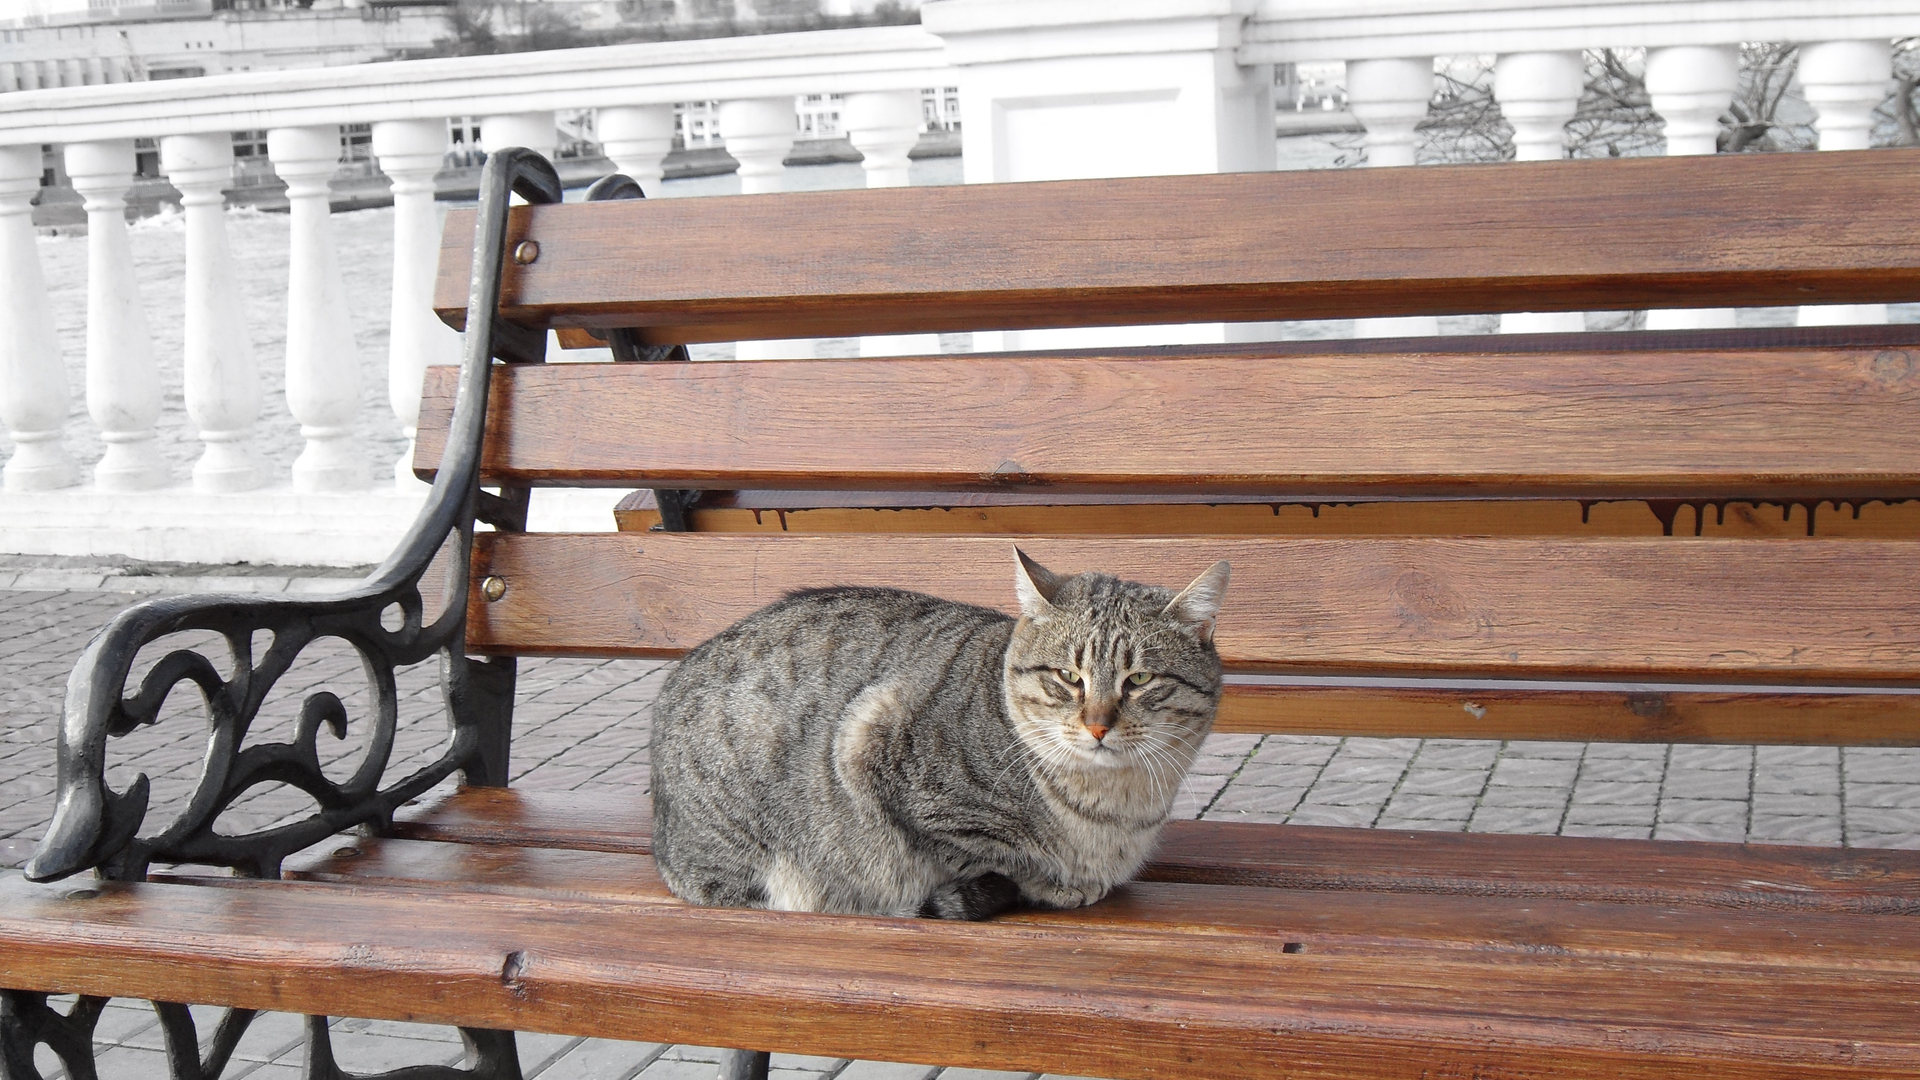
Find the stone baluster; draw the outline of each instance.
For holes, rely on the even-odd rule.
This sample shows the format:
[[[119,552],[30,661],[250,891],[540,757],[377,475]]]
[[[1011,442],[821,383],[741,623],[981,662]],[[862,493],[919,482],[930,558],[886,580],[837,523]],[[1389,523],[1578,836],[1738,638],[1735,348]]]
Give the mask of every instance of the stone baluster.
[[[1697,46],[1654,48],[1647,53],[1645,81],[1654,111],[1665,121],[1666,152],[1670,156],[1715,154],[1721,129],[1720,118],[1726,113],[1738,88],[1739,58],[1737,45]],[[1647,329],[1726,328],[1736,325],[1733,307],[1697,309],[1650,309],[1645,317]]]
[[[355,440],[354,421],[360,409],[361,382],[360,361],[331,232],[329,180],[339,165],[340,135],[337,125],[269,129],[267,142],[269,157],[278,176],[287,183],[290,222],[285,379],[288,410],[299,423],[305,446],[291,468],[293,488],[301,492],[361,490],[369,484],[366,456]]]
[[[262,393],[225,226],[223,188],[230,184],[233,158],[230,134],[223,132],[166,136],[160,140],[161,168],[181,194],[185,218],[185,264],[184,373],[185,405],[206,447],[192,470],[195,490],[214,492],[245,491],[259,486],[266,480],[252,443]]]
[[[1348,108],[1366,129],[1367,165],[1377,167],[1415,165],[1416,127],[1426,116],[1434,91],[1433,57],[1403,59],[1350,61],[1347,65]],[[1435,316],[1356,319],[1355,337],[1433,336],[1439,332]]]
[[[921,96],[918,92],[909,90],[847,94],[841,111],[842,123],[854,148],[862,153],[867,188],[909,186],[909,155],[918,141],[923,120]]]
[[[42,169],[42,150],[38,144],[0,148],[0,416],[16,446],[0,475],[0,484],[8,491],[39,491],[70,486],[78,481],[78,470],[63,441],[69,406],[69,389],[56,338],[32,223],[30,201],[38,191]]]
[[[717,121],[728,152],[740,163],[739,172],[742,193],[753,194],[781,191],[783,187],[784,161],[796,138],[796,116],[792,97],[777,97],[721,102]]]
[[[487,116],[480,119],[480,146],[488,155],[510,147],[518,146],[537,151],[558,167],[557,150],[559,135],[553,112],[548,111]],[[560,360],[566,357],[555,336],[550,331],[547,335],[547,355],[550,360]],[[525,201],[516,193],[509,198],[512,203],[519,204]]]
[[[726,149],[740,164],[738,172],[742,194],[775,193],[783,189],[784,161],[796,137],[796,116],[792,97],[722,101],[717,118]],[[812,357],[815,353],[813,339],[795,338],[769,341],[741,341],[736,346],[737,359],[779,359]]]
[[[1565,127],[1575,114],[1584,85],[1584,61],[1577,51],[1502,54],[1495,63],[1494,94],[1506,119],[1514,129],[1515,161],[1561,160],[1565,155]],[[1522,312],[1502,314],[1500,329],[1503,333],[1546,332],[1577,332],[1585,329],[1584,313],[1577,312]]]
[[[64,153],[71,186],[83,197],[88,219],[88,270],[86,392],[88,409],[106,449],[92,471],[96,488],[108,491],[137,491],[165,486],[170,471],[157,446],[155,429],[162,407],[162,387],[146,313],[134,271],[132,248],[125,215],[125,197],[135,177],[136,156],[131,139],[68,144]]]
[[[841,111],[842,123],[854,148],[862,153],[866,185],[871,188],[908,186],[909,182],[909,154],[918,141],[922,119],[922,105],[918,91],[884,91],[847,94]],[[938,354],[941,350],[938,334],[876,335],[861,337],[859,349],[861,356]]]
[[[1350,61],[1347,65],[1347,87],[1349,110],[1366,129],[1365,142],[1369,166],[1406,166],[1414,164],[1418,124],[1425,118],[1434,93],[1433,59],[1429,56],[1403,59]]]
[[[434,177],[442,166],[449,142],[444,119],[380,121],[372,126],[372,150],[392,184],[394,203],[394,247],[389,346],[389,401],[407,439],[407,448],[392,468],[398,490],[421,490],[426,486],[411,473],[425,368],[460,363],[460,335],[440,320],[431,309],[442,222],[435,203]]]
[[[1864,41],[1830,41],[1803,45],[1799,52],[1797,76],[1808,101],[1818,113],[1815,124],[1820,151],[1867,149],[1874,109],[1886,98],[1892,73],[1890,40],[1881,39]],[[1868,304],[1808,305],[1799,308],[1799,325],[1884,324],[1889,317],[1885,303]]]
[[[659,198],[665,156],[671,151],[674,131],[674,117],[672,105],[657,105],[602,107],[598,112],[595,131],[604,152],[620,172],[637,181],[648,198]]]

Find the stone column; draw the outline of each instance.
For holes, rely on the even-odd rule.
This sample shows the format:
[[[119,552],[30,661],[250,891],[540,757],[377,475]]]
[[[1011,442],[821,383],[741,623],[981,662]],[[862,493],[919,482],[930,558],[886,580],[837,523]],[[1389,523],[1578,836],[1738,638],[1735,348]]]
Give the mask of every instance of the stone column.
[[[106,449],[93,471],[95,488],[108,491],[135,491],[165,486],[170,472],[157,447],[155,427],[162,408],[161,382],[147,319],[135,274],[130,240],[125,217],[125,196],[134,178],[137,157],[130,139],[67,144],[64,157],[71,184],[84,199],[88,218],[88,273],[86,391],[88,409]]]
[[[664,159],[671,150],[674,130],[673,108],[670,104],[636,106],[612,106],[599,108],[596,120],[596,133],[605,154],[621,172],[638,182],[648,198],[660,197]]]
[[[372,149],[382,169],[391,180],[394,200],[394,248],[389,345],[389,400],[409,444],[392,469],[397,489],[405,491],[425,488],[411,471],[425,368],[434,365],[457,365],[461,360],[460,335],[440,320],[432,311],[433,286],[438,264],[441,218],[435,203],[434,176],[441,168],[448,145],[447,122],[437,119],[376,122],[372,128]]]
[[[160,140],[161,168],[181,194],[186,221],[184,350],[185,404],[206,448],[193,469],[194,488],[201,491],[226,492],[250,490],[266,481],[252,443],[253,427],[260,412],[261,390],[224,221],[224,190],[231,180],[233,158],[230,134],[224,132],[166,136]]]
[[[921,94],[910,90],[847,94],[841,113],[843,125],[853,146],[863,154],[862,164],[868,188],[908,186],[909,154],[918,141],[922,117]],[[941,350],[937,333],[862,336],[859,349],[861,356],[938,354]]]
[[[1666,151],[1669,156],[1716,154],[1721,116],[1726,113],[1738,88],[1739,51],[1736,45],[1678,46],[1648,50],[1645,80],[1654,111],[1665,121]],[[1723,307],[1702,309],[1652,309],[1647,312],[1647,329],[1725,328],[1735,326],[1735,310]]]
[[[783,188],[784,162],[796,137],[796,119],[793,99],[788,97],[723,101],[719,107],[718,122],[728,152],[740,163],[739,172],[742,194],[779,192]]]
[[[1514,128],[1515,161],[1562,160],[1565,155],[1565,125],[1573,118],[1584,84],[1584,61],[1578,51],[1501,54],[1495,65],[1494,92],[1504,116]],[[1577,332],[1585,329],[1583,312],[1521,312],[1502,315],[1501,332]]]
[[[1871,126],[1871,113],[1886,97],[1892,75],[1889,39],[1858,41],[1836,41],[1807,44],[1800,48],[1797,75],[1808,101],[1816,111],[1819,151],[1867,149]],[[1879,324],[1888,321],[1887,306],[1882,304],[1805,305],[1799,309],[1799,325]]]
[[[42,150],[38,145],[0,147],[0,416],[16,446],[0,475],[0,486],[9,491],[36,491],[66,487],[78,482],[78,470],[63,441],[70,400],[64,365],[58,347],[31,217],[30,199],[37,193],[42,170]]]
[[[288,189],[290,228],[285,376],[289,411],[300,424],[305,446],[292,467],[293,488],[301,493],[356,490],[369,486],[366,454],[355,442],[354,421],[360,406],[360,361],[330,228],[330,181],[340,158],[340,137],[337,125],[269,129],[267,142],[270,161]]]
[[[1416,126],[1425,119],[1434,91],[1433,57],[1416,58],[1359,60],[1347,62],[1347,86],[1349,110],[1366,128],[1367,163],[1371,166],[1413,166],[1417,142]]]

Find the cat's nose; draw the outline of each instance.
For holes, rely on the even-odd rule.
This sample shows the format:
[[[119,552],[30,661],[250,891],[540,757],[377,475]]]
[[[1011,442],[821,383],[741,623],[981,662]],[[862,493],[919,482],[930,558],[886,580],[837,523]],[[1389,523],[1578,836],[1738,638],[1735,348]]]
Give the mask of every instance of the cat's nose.
[[[1110,727],[1096,723],[1085,723],[1086,729],[1096,741],[1100,741],[1110,729]]]

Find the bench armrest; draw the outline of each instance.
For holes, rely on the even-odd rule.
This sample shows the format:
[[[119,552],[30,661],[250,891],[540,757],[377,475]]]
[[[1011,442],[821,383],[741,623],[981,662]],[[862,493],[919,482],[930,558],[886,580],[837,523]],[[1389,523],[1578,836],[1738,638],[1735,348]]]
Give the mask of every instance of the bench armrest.
[[[126,609],[89,643],[69,679],[58,749],[57,805],[51,827],[24,870],[33,881],[53,880],[91,868],[112,879],[140,880],[153,860],[226,866],[255,877],[277,877],[284,857],[349,827],[388,829],[395,809],[459,770],[468,784],[505,785],[514,673],[512,659],[478,660],[465,655],[465,633],[471,542],[476,519],[515,532],[525,527],[526,491],[482,492],[477,484],[490,372],[497,350],[513,344],[496,326],[510,190],[534,202],[560,202],[562,189],[550,163],[531,151],[511,149],[490,156],[483,177],[469,309],[496,313],[489,319],[471,320],[447,456],[424,508],[392,555],[364,581],[339,596],[322,598],[195,596],[156,599]],[[316,741],[322,725],[344,738],[348,714],[337,695],[323,690],[306,697],[291,741],[242,746],[268,692],[308,645],[319,637],[342,638],[358,651],[375,693],[373,728],[366,758],[353,776],[337,784],[321,771]],[[141,835],[150,793],[145,774],[117,793],[105,781],[107,739],[155,722],[170,691],[184,680],[197,684],[211,718],[210,743],[197,786],[183,814],[158,832]],[[442,656],[443,683],[453,735],[438,761],[382,787],[398,720],[394,669],[422,661],[437,652]],[[313,797],[319,809],[300,821],[233,837],[213,831],[219,815],[246,792],[265,783],[286,783]],[[176,650],[154,664],[136,689],[127,686],[139,649],[169,634],[196,630],[221,634],[234,660],[231,679],[193,648]],[[428,622],[419,583],[451,536],[444,609]],[[396,604],[404,615],[400,628],[388,630],[382,613]],[[262,629],[272,634],[272,644],[256,659],[252,639]]]

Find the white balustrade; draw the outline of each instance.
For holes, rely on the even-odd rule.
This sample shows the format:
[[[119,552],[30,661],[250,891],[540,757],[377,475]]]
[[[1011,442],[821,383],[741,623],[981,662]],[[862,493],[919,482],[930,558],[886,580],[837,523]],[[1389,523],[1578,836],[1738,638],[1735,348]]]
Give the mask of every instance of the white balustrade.
[[[146,313],[136,278],[126,218],[125,197],[134,179],[136,160],[132,139],[71,143],[65,149],[65,164],[73,187],[83,198],[88,217],[86,401],[106,451],[93,468],[94,487],[107,491],[137,491],[160,487],[169,480],[169,471],[157,448],[156,425],[162,410],[161,382]]]
[[[613,162],[619,171],[639,183],[647,198],[659,198],[665,158],[672,148],[675,121],[672,105],[603,106],[597,113],[595,132],[605,156]]]
[[[441,232],[441,216],[436,208],[434,178],[442,167],[448,144],[447,124],[442,119],[385,121],[372,125],[372,149],[383,172],[390,178],[394,205],[394,235],[389,338],[389,402],[407,440],[407,448],[392,466],[396,487],[402,491],[424,490],[425,485],[413,476],[412,463],[425,370],[431,365],[460,363],[460,336],[433,313],[432,300]]]
[[[1890,41],[1883,39],[1870,41],[1829,41],[1802,45],[1796,73],[1809,103],[1818,112],[1815,121],[1819,151],[1867,149],[1874,109],[1886,98],[1892,74]],[[1878,324],[1888,321],[1886,304],[1852,304],[1848,305],[1807,305],[1799,308],[1800,325]]]
[[[1654,112],[1665,121],[1666,152],[1670,156],[1716,154],[1722,116],[1727,112],[1738,89],[1739,51],[1737,44],[1693,46],[1670,46],[1647,51],[1645,82]],[[1646,327],[1651,330],[1698,328],[1725,328],[1735,326],[1734,308],[1650,309],[1646,316]]]
[[[677,101],[715,101],[743,193],[783,189],[797,94],[843,94],[842,122],[872,188],[906,183],[924,86],[961,86],[969,183],[1272,168],[1271,64],[1344,60],[1349,104],[1373,167],[1412,166],[1435,87],[1434,56],[1496,55],[1495,93],[1522,161],[1565,156],[1565,127],[1582,92],[1582,49],[1646,49],[1648,90],[1673,154],[1713,152],[1743,41],[1803,41],[1799,78],[1814,109],[1823,150],[1864,146],[1873,109],[1886,95],[1890,41],[1920,35],[1920,12],[1870,0],[1668,0],[1513,0],[1494,7],[1411,0],[1137,0],[1121,10],[1070,4],[1009,5],[999,0],[931,0],[919,25],[627,46],[129,83],[115,66],[0,63],[0,410],[15,443],[0,501],[0,544],[18,544],[15,506],[93,505],[99,530],[143,513],[151,531],[205,510],[192,559],[376,560],[420,497],[409,452],[394,464],[395,489],[350,494],[365,479],[367,450],[355,442],[354,346],[329,243],[325,191],[340,123],[371,123],[375,156],[393,183],[394,257],[388,393],[397,425],[413,440],[425,367],[458,361],[458,339],[429,310],[440,235],[432,184],[447,145],[446,117],[480,117],[484,148],[523,145],[552,154],[557,110],[596,109],[595,136],[615,167],[658,196]],[[272,159],[289,184],[288,403],[306,441],[292,478],[268,476],[251,448],[261,395],[219,207],[230,173],[229,132],[267,129]],[[192,480],[199,492],[247,491],[241,498],[182,497],[169,484],[155,432],[186,429],[186,419],[167,415],[123,216],[135,138],[160,139],[164,169],[184,195],[187,234],[185,388],[192,427],[206,444]],[[69,399],[23,205],[37,183],[42,144],[60,144],[89,218],[87,407],[106,448],[87,489],[21,493],[75,479],[60,437]],[[1079,343],[1242,340],[1272,327],[1211,325],[1103,330]],[[1360,320],[1356,334],[1434,334],[1436,318]],[[935,351],[935,334],[862,339],[863,353]],[[1649,326],[1725,325],[1730,310],[1651,312]],[[1505,316],[1502,329],[1577,329],[1581,314]],[[739,356],[812,355],[812,341],[741,343]],[[1802,321],[1870,321],[1885,314],[1877,307],[1803,310]],[[1062,344],[1085,331],[1005,333],[1009,348]],[[243,542],[280,527],[284,549]],[[352,522],[383,522],[341,542]]]
[[[0,147],[0,416],[17,448],[4,467],[3,482],[7,491],[36,491],[61,488],[77,482],[78,471],[64,444],[63,433],[69,409],[69,390],[54,331],[49,303],[30,219],[30,199],[38,192],[41,169],[40,147]]]
[[[208,492],[234,492],[256,488],[266,481],[253,446],[253,427],[259,415],[262,394],[225,224],[223,189],[230,185],[233,157],[231,138],[226,132],[167,136],[161,140],[161,168],[181,194],[185,220],[184,402],[206,448],[193,467],[194,488]]]
[[[285,384],[289,411],[300,424],[305,446],[291,468],[294,490],[307,492],[359,490],[369,485],[366,455],[354,440],[353,424],[360,407],[360,360],[330,227],[330,180],[341,156],[338,126],[271,128],[267,142],[270,161],[287,187],[290,227]]]

